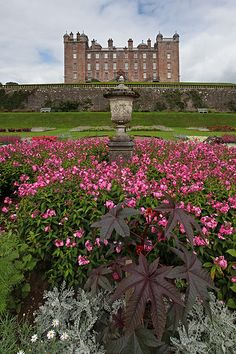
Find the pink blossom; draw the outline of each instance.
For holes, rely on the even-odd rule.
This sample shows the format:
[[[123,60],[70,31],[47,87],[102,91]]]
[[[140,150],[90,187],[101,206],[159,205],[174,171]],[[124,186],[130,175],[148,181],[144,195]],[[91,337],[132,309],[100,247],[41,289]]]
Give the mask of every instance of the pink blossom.
[[[51,209],[47,209],[47,211],[43,214],[40,216],[45,219],[46,219],[50,217],[56,216],[56,214],[55,210]]]
[[[78,258],[78,264],[81,265],[85,265],[90,263],[90,262],[87,256],[83,256],[79,255]]]
[[[226,258],[225,260],[224,256],[218,256],[220,257],[216,257],[214,260],[214,264],[219,265],[223,270],[226,269],[228,264]]]
[[[55,246],[58,247],[63,247],[64,245],[64,241],[62,240],[56,239],[54,242]]]
[[[3,213],[6,213],[10,210],[8,208],[4,206],[5,207],[1,207],[3,208],[1,209]]]
[[[74,232],[73,235],[78,238],[82,238],[83,234],[84,236],[84,231],[81,227],[80,229]]]
[[[109,209],[111,209],[115,207],[115,205],[113,201],[109,200],[105,202],[105,206]]]
[[[205,246],[209,245],[209,241],[208,239],[204,239],[199,236],[195,236],[197,237],[194,237],[193,242],[194,245],[197,246]]]
[[[49,232],[51,230],[51,226],[49,225],[47,226],[45,226],[44,230],[45,232]]]
[[[236,283],[236,276],[233,276],[230,278],[231,282]]]
[[[90,252],[91,252],[93,248],[92,244],[91,244],[90,240],[88,240],[85,242],[85,246],[89,253]]]
[[[101,242],[100,238],[96,238],[95,241],[95,246],[96,244],[99,248],[101,246]]]
[[[4,202],[4,204],[12,204],[12,199],[8,197],[5,197]]]

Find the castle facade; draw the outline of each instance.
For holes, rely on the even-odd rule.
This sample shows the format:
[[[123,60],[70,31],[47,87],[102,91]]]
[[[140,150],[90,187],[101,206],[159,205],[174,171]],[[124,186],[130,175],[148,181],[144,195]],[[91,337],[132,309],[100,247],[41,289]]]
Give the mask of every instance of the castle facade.
[[[156,36],[156,40],[153,46],[149,38],[145,44],[143,41],[136,47],[134,47],[132,38],[128,40],[127,46],[122,48],[114,46],[112,38],[108,40],[108,47],[103,48],[94,38],[89,46],[89,40],[87,35],[78,33],[74,36],[72,32],[64,35],[64,83],[73,83],[97,81],[107,82],[116,80],[120,75],[124,76],[125,80],[132,82],[159,81],[162,82],[179,82],[179,36],[176,32],[171,38],[166,38],[160,33]]]

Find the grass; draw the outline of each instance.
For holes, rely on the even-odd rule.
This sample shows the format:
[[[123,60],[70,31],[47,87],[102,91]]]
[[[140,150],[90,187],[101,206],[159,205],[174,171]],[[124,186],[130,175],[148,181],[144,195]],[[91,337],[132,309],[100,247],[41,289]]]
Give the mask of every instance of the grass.
[[[43,113],[35,112],[31,113],[27,112],[0,112],[0,128],[17,128],[42,126],[45,127],[54,127],[58,129],[70,129],[82,125],[98,126],[111,124],[110,116],[110,112],[59,112]],[[203,114],[196,112],[191,113],[187,112],[133,112],[133,118],[130,125],[164,125],[168,127],[202,127],[217,125],[228,125],[236,127],[236,123],[235,114],[231,113],[211,113]]]
[[[14,128],[53,127],[57,130],[42,132],[0,133],[0,135],[17,135],[23,137],[27,137],[47,135],[56,135],[58,136],[76,138],[88,136],[111,136],[115,133],[111,131],[70,132],[70,129],[80,126],[96,126],[111,125],[110,112],[56,112],[46,113],[0,112],[0,128]],[[174,139],[176,135],[201,136],[232,134],[236,134],[231,132],[227,133],[219,132],[202,132],[195,130],[185,129],[188,127],[204,127],[226,125],[236,127],[236,123],[235,114],[229,113],[214,113],[202,114],[195,112],[191,113],[187,112],[133,112],[133,117],[131,122],[131,126],[141,125],[143,126],[162,125],[173,128],[173,132],[155,131],[132,131],[129,135],[151,136],[161,137],[167,139]]]

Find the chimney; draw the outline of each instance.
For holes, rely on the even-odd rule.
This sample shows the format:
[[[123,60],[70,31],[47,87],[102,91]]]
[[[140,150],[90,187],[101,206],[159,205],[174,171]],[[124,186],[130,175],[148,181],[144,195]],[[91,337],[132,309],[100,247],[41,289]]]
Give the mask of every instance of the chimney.
[[[109,49],[113,49],[113,41],[110,37],[110,39],[108,39],[108,47]]]
[[[133,49],[133,40],[130,38],[128,41],[128,49]]]
[[[147,41],[148,48],[151,49],[151,42],[150,37]]]

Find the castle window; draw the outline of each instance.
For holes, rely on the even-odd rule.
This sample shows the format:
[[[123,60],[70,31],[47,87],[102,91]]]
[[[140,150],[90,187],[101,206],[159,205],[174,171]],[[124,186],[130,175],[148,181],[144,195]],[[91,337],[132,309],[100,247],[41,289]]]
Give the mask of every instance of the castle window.
[[[117,54],[115,53],[113,53],[113,59],[116,59],[117,58]]]
[[[169,71],[167,74],[167,78],[170,79],[171,79],[171,73]]]
[[[89,63],[88,62],[87,67],[88,71],[91,70],[91,64]]]
[[[134,64],[134,70],[137,70],[138,68],[138,63],[136,61]]]
[[[138,58],[138,53],[134,53],[134,58]]]
[[[146,79],[147,78],[147,74],[145,73],[143,73],[143,79]]]
[[[171,59],[171,57],[170,53],[167,53],[167,59]]]
[[[96,63],[96,70],[99,70],[99,63]]]
[[[75,53],[73,53],[73,59],[77,59],[77,54]]]
[[[87,59],[91,59],[91,53],[88,53],[87,55]]]
[[[96,72],[96,78],[99,79],[99,72]]]
[[[171,64],[169,62],[167,65],[167,69],[171,70],[169,69],[171,69]]]
[[[156,72],[153,72],[153,80],[156,80],[157,79],[157,75]]]
[[[107,59],[108,59],[108,53],[104,53],[104,58]]]
[[[153,70],[156,70],[156,63],[154,61],[153,66]]]
[[[115,63],[113,63],[113,70],[116,70],[117,68],[117,64]]]
[[[95,56],[96,59],[99,59],[99,53],[96,53]]]
[[[153,53],[153,59],[156,59],[156,53]]]
[[[129,66],[127,62],[125,64],[125,70],[128,70]]]
[[[108,70],[108,63],[105,63],[104,65],[104,69],[107,70]]]
[[[77,79],[77,73],[74,73],[73,75],[73,79]]]
[[[143,69],[146,70],[146,63],[143,63]]]
[[[143,53],[143,59],[146,59],[146,53]]]
[[[125,58],[128,59],[128,53],[125,53]]]

